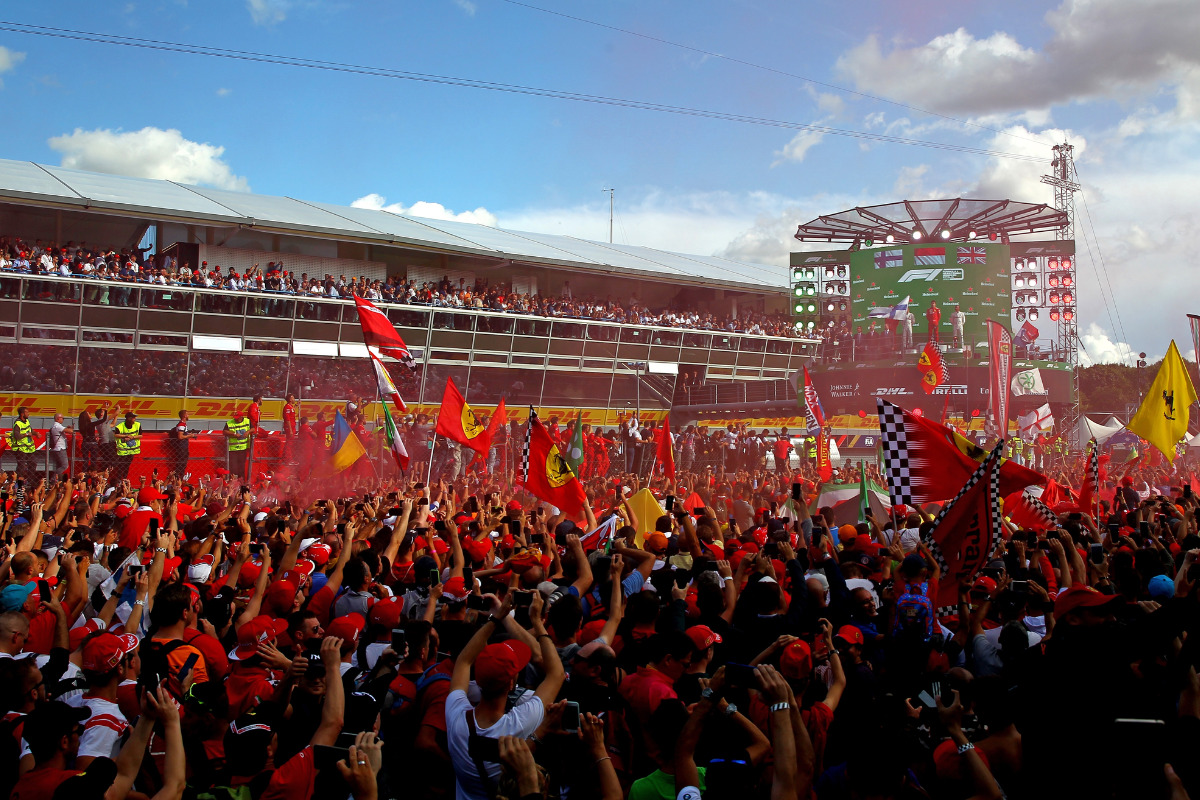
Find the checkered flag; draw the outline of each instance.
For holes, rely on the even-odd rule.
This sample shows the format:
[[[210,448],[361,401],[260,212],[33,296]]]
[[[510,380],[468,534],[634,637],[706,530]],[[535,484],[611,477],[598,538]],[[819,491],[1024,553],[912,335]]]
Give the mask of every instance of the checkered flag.
[[[877,406],[885,471],[892,505],[915,506],[912,491],[912,479],[903,409],[881,398],[877,398]]]
[[[987,562],[1002,529],[1002,514],[1000,506],[1000,454],[1004,443],[1002,439],[996,447],[972,474],[954,498],[941,509],[932,528],[922,541],[941,568],[942,576],[937,597],[932,599],[939,615],[956,614],[957,586],[961,577],[973,578]]]
[[[1022,497],[1023,502],[1027,504],[1034,514],[1040,518],[1048,527],[1057,527],[1058,523],[1058,517],[1051,509],[1036,496],[1029,494],[1024,494]]]
[[[530,457],[530,448],[531,434],[534,422],[537,418],[536,412],[531,405],[529,412],[529,417],[527,421],[525,437],[523,442],[519,476],[517,482],[520,485],[524,486],[527,482]]]

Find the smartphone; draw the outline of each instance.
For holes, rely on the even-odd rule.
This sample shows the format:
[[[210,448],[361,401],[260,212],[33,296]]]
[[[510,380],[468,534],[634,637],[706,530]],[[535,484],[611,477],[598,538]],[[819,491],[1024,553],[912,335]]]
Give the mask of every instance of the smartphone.
[[[798,503],[802,498],[802,484],[797,482],[792,484],[791,491],[791,498]]]
[[[664,500],[664,506],[666,514],[672,514],[674,505],[675,499],[673,495],[667,495]]]
[[[690,578],[686,571],[680,570],[675,570],[674,581],[677,587],[681,589],[686,589],[690,582]]]
[[[1139,532],[1143,537],[1148,536],[1150,532],[1149,525],[1148,521],[1143,520],[1139,524]]]
[[[696,506],[692,511],[692,515],[698,518],[702,517],[704,513],[705,507],[703,506]]]
[[[755,686],[755,668],[749,665],[729,662],[725,666],[725,684],[731,688],[746,688]]]
[[[131,579],[132,579],[145,571],[145,566],[140,564],[131,564],[126,568]]]
[[[249,552],[253,554],[262,555],[264,545],[261,543],[255,542],[249,543]]]
[[[178,674],[178,680],[181,686],[185,683],[188,675],[196,665],[200,654],[197,652],[192,652],[182,665]]]
[[[1192,497],[1192,488],[1190,484],[1184,484],[1182,491],[1182,495],[1184,498],[1188,498]]]
[[[430,586],[440,584],[440,574],[439,570],[435,569],[430,569]]]
[[[337,523],[336,528],[336,532],[338,536],[344,536],[345,532],[345,523]]]
[[[936,709],[937,705],[936,700],[928,691],[923,689],[919,694],[917,700],[925,707],[929,709]]]
[[[1119,535],[1120,525],[1119,523],[1109,523],[1107,527],[1108,527],[1110,538],[1115,540],[1118,535]]]
[[[531,591],[523,590],[514,590],[515,594],[514,599],[514,608],[528,608],[531,606],[533,595]]]
[[[1102,544],[1098,543],[1094,543],[1089,546],[1089,559],[1092,563],[1099,564],[1103,563],[1104,559],[1104,549]]]
[[[392,650],[402,658],[405,656],[407,645],[406,634],[405,630],[398,628],[394,628],[391,632],[392,639],[391,644]]]
[[[508,523],[509,534],[515,537],[520,536],[522,529],[522,524],[520,520],[510,520]]]
[[[51,589],[49,583],[45,580],[38,580],[38,588],[41,602],[46,603],[50,602],[52,595]]]
[[[572,734],[578,732],[580,725],[580,708],[579,703],[572,701],[568,701],[565,705],[562,715],[561,722],[561,726],[564,733]]]
[[[1029,580],[1013,580],[1010,585],[1014,592],[1021,593],[1028,593]]]
[[[481,595],[471,593],[466,600],[466,607],[471,610],[482,611],[489,610],[491,606],[489,600]]]
[[[349,755],[349,749],[345,748],[325,745],[313,745],[313,762],[316,770],[336,770],[336,764],[340,761],[348,759]]]
[[[159,522],[157,518],[151,517],[148,522],[149,524],[149,535],[152,539],[158,535],[159,526]]]
[[[25,484],[25,479],[18,479],[16,482],[16,486],[18,491],[23,491]]]

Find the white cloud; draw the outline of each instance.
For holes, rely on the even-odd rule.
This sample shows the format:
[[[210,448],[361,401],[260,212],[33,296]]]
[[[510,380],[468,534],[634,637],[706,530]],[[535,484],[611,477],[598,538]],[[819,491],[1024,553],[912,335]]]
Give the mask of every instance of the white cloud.
[[[1080,336],[1081,345],[1080,352],[1080,366],[1119,363],[1135,367],[1138,352],[1125,342],[1114,342],[1108,331],[1095,322],[1091,322]]]
[[[14,70],[16,66],[23,62],[26,57],[26,53],[15,51],[0,45],[0,74]],[[4,83],[0,80],[0,89]]]
[[[1067,0],[1044,16],[1050,35],[1040,50],[1023,44],[1002,30],[981,38],[962,28],[915,46],[901,40],[884,43],[874,34],[838,58],[838,69],[861,90],[938,111],[959,114],[1040,108],[1095,97],[1121,97],[1163,80],[1177,85],[1188,82],[1187,73],[1200,64],[1197,32],[1200,28],[1200,4],[1192,0]],[[1193,85],[1180,89],[1179,106],[1195,98]]]
[[[808,152],[825,138],[825,134],[819,131],[809,130],[801,130],[780,150],[775,152],[776,159],[770,166],[774,167],[786,162],[803,162]],[[824,124],[828,120],[820,120],[813,124],[820,125]]]
[[[62,154],[61,165],[69,168],[129,176],[172,180],[184,183],[208,185],[224,189],[248,191],[249,187],[245,178],[234,174],[223,158],[224,147],[191,141],[183,137],[179,130],[147,127],[137,131],[125,132],[108,129],[85,130],[78,128],[73,132],[48,139],[49,146]]]
[[[258,25],[269,26],[279,23],[285,20],[292,4],[290,0],[246,0],[246,5],[253,22]]]
[[[454,0],[454,3],[468,15],[473,16],[475,15],[477,8],[476,4],[470,0]]]
[[[222,87],[216,90],[216,95],[219,97],[225,97],[231,95],[233,91],[232,89]]]
[[[454,212],[439,203],[423,201],[419,201],[408,207],[398,203],[387,204],[386,197],[376,193],[370,193],[351,202],[351,207],[386,211],[394,213],[432,219],[473,223],[496,227],[497,223],[496,216],[483,207],[479,207],[472,211]]]
[[[921,199],[920,195],[924,193],[922,178],[929,172],[930,166],[926,163],[921,165],[900,167],[897,178],[893,187],[893,191],[897,197]]]

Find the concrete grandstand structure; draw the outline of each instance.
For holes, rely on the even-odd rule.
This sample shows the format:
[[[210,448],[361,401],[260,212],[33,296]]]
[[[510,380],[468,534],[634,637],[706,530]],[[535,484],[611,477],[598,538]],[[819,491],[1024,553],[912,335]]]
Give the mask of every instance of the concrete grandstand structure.
[[[256,264],[307,274],[508,287],[514,293],[598,298],[650,308],[684,309],[727,321],[786,314],[788,269],[554,235],[509,231],[468,223],[407,217],[395,213],[87,172],[15,161],[0,161],[0,237],[19,237],[23,242],[122,249],[149,246],[156,257],[242,272]],[[310,410],[334,407],[351,395],[372,399],[376,391],[351,300],[278,292],[238,291],[32,272],[0,273],[0,350],[8,367],[0,371],[1,415],[24,403],[43,419],[58,410],[71,416],[107,397],[126,397],[149,423],[171,420],[184,407],[197,419],[223,420],[237,400],[262,392],[268,399],[263,421],[279,419],[271,405],[291,392]],[[523,314],[439,305],[381,303],[423,365],[417,373],[403,376],[402,393],[418,409],[439,403],[446,378],[453,377],[470,402],[488,408],[505,395],[509,406],[585,412],[585,419],[612,426],[626,409],[654,418],[670,408],[678,392],[699,381],[734,383],[782,381],[816,354],[817,341],[747,332],[731,321],[713,329]]]

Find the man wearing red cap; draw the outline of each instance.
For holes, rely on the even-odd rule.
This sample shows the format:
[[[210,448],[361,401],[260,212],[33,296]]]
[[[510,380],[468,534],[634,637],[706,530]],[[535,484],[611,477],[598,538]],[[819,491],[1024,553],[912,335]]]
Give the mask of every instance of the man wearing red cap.
[[[288,660],[275,648],[277,637],[287,629],[287,622],[265,615],[260,615],[241,625],[237,632],[238,645],[228,653],[228,657],[232,664],[225,683],[231,718],[236,718],[260,703],[271,698],[275,692],[275,677],[270,668]]]
[[[90,713],[84,724],[75,764],[77,768],[85,768],[94,759],[100,757],[110,758],[116,756],[120,739],[130,727],[117,702],[117,689],[125,678],[129,656],[138,650],[138,638],[130,634],[117,635],[106,631],[94,633],[84,642],[80,664],[88,687],[84,694],[66,699],[70,705],[87,708]]]
[[[501,763],[482,760],[487,775],[481,775],[468,746],[473,735],[493,739],[511,735],[523,740],[534,733],[544,719],[545,707],[555,700],[563,683],[565,674],[556,649],[542,622],[542,598],[535,591],[529,610],[533,632],[541,652],[544,677],[528,701],[506,711],[508,694],[517,684],[517,678],[531,659],[532,650],[522,637],[487,645],[501,620],[510,635],[528,637],[509,615],[515,602],[511,590],[497,611],[489,616],[455,661],[446,705],[447,741],[456,779],[457,800],[489,800],[501,776]],[[482,697],[474,707],[467,696],[472,669]]]

